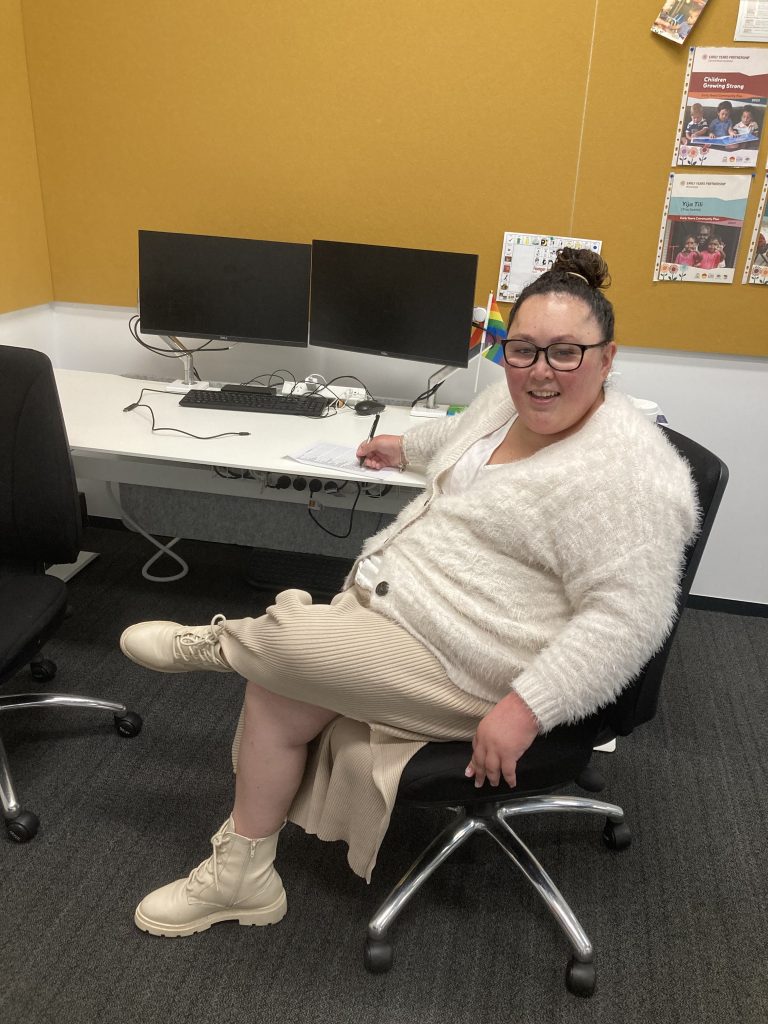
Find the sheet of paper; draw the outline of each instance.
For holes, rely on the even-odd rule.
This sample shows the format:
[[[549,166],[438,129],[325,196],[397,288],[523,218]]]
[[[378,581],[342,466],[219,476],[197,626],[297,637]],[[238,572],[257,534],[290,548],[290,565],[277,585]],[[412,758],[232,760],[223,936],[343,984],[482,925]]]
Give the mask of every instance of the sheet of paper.
[[[768,42],[768,0],[740,0],[737,22],[734,38],[735,41],[756,42]]]
[[[567,247],[578,249],[587,248],[599,254],[602,245],[599,240],[514,232],[504,232],[503,243],[496,297],[499,302],[514,302],[527,284],[551,268],[560,249]]]
[[[396,469],[376,471],[359,466],[359,461],[355,454],[356,448],[321,442],[316,442],[308,447],[286,456],[290,460],[319,468],[332,469],[361,480],[375,481],[396,482],[400,476],[400,472]]]

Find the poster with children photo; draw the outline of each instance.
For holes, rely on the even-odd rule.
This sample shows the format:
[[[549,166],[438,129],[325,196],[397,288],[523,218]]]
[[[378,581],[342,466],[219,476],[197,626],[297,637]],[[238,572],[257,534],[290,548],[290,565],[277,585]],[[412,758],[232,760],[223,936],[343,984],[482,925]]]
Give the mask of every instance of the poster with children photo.
[[[700,15],[706,6],[708,0],[666,0],[651,27],[651,31],[680,45],[687,39]]]
[[[672,164],[693,167],[755,167],[768,107],[768,50],[751,48],[735,49],[691,48],[686,77],[688,87],[683,97]]]
[[[661,227],[654,280],[663,281],[713,283],[732,283],[752,175],[684,177],[673,173],[668,188],[666,210]]]

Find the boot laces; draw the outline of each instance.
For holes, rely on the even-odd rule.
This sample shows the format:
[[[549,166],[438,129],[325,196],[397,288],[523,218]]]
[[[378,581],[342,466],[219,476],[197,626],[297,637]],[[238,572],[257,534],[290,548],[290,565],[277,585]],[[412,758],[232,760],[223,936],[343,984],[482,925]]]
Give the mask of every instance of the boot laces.
[[[229,822],[225,822],[216,834],[211,839],[212,851],[212,856],[200,864],[191,871],[188,877],[188,884],[203,886],[208,882],[207,875],[209,868],[213,876],[216,890],[219,891],[219,875],[218,850],[224,839],[228,823]]]
[[[189,627],[184,631],[177,634],[173,640],[174,654],[185,661],[206,662],[212,664],[219,664],[221,657],[219,650],[219,637],[225,626],[226,620],[224,614],[218,614],[213,617],[209,626]]]

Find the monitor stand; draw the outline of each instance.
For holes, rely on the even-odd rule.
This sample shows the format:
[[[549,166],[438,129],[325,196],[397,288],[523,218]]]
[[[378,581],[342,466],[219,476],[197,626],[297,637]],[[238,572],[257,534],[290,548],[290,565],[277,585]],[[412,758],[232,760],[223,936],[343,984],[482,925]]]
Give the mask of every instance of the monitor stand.
[[[426,390],[431,392],[423,404],[414,406],[411,411],[412,416],[432,417],[446,415],[448,407],[447,405],[437,405],[436,400],[436,389],[461,367],[443,366],[428,378]]]
[[[184,394],[191,390],[203,390],[208,388],[208,382],[196,379],[194,371],[193,355],[176,336],[163,336],[172,348],[180,351],[184,367],[184,377],[173,381],[166,386],[166,391]]]

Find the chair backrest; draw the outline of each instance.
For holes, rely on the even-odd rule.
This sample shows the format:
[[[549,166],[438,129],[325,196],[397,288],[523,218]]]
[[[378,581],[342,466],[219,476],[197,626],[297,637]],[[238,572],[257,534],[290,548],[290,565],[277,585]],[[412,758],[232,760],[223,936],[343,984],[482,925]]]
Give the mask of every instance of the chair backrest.
[[[51,362],[43,353],[23,348],[0,346],[0,522],[0,560],[4,566],[13,568],[74,561],[80,550],[81,513],[72,461]]]
[[[629,735],[635,726],[648,721],[655,716],[662,678],[674,637],[714,521],[728,478],[728,468],[718,457],[699,444],[667,427],[661,427],[669,440],[689,464],[697,491],[702,517],[699,533],[686,550],[674,626],[659,651],[652,657],[636,680],[625,689],[614,704],[605,709],[604,721],[612,734]]]

